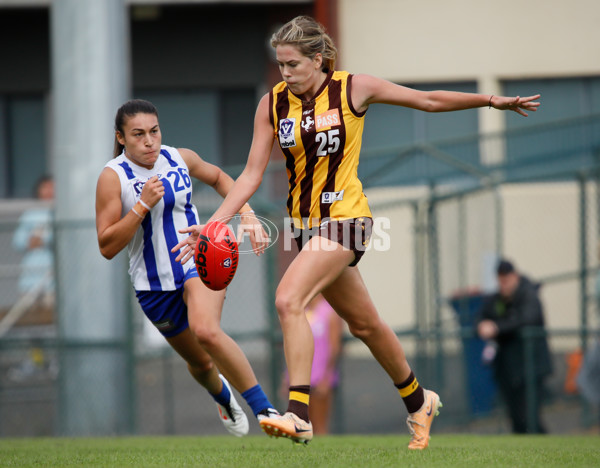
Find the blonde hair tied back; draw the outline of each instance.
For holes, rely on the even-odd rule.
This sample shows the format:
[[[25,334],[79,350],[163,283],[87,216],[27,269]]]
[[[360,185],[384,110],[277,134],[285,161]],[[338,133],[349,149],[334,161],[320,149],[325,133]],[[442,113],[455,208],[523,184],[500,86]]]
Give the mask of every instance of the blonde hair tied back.
[[[311,59],[315,57],[317,53],[321,53],[323,60],[322,71],[327,72],[334,70],[335,64],[337,57],[337,50],[333,41],[330,36],[326,33],[325,28],[311,17],[307,16],[298,16],[282,26],[279,30],[272,35],[271,40],[271,46],[275,48],[280,45],[291,45],[296,46],[303,55]]]

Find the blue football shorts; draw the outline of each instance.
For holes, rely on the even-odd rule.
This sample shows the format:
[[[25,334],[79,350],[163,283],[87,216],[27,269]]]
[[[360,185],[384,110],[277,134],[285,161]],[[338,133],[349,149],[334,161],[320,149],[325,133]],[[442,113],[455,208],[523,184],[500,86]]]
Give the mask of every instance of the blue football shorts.
[[[172,337],[177,335],[189,327],[187,311],[187,307],[183,299],[184,288],[183,286],[178,289],[170,291],[136,291],[136,296],[140,305],[146,316],[164,337]],[[196,268],[191,268],[186,273],[184,279],[184,284],[189,278],[199,277]]]

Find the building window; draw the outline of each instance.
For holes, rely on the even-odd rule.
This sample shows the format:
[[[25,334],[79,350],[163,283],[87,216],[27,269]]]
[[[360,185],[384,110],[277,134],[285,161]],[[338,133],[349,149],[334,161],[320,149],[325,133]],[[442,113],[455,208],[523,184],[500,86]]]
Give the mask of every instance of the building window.
[[[0,95],[0,196],[4,198],[32,198],[36,182],[41,176],[50,172],[50,163],[47,154],[46,121],[46,101],[41,93],[31,95]]]
[[[158,109],[163,140],[166,145],[189,148],[198,153],[203,159],[220,166],[240,165],[246,162],[252,138],[254,114],[256,105],[255,91],[248,89],[221,90],[204,89],[202,90],[182,90],[140,91],[135,94],[136,97],[151,101]]]
[[[544,170],[549,174],[554,172],[558,176],[564,171],[569,171],[598,164],[597,148],[600,147],[600,135],[598,131],[600,108],[600,77],[567,78],[514,80],[503,82],[504,94],[510,96],[527,96],[540,93],[541,106],[537,112],[531,113],[529,119],[512,112],[507,112],[507,163],[515,176],[524,177],[530,164],[541,159],[545,161]]]
[[[450,177],[457,173],[456,168],[437,160],[415,149],[406,153],[402,151],[418,143],[434,144],[438,150],[455,158],[475,165],[479,165],[479,151],[476,139],[465,141],[458,141],[465,137],[478,135],[478,115],[476,109],[450,113],[429,113],[399,106],[376,104],[370,107],[366,114],[361,161],[359,173],[366,186],[379,185],[414,184],[428,183],[432,179]],[[476,82],[452,83],[416,84],[414,88],[425,91],[443,89],[464,92],[476,92]],[[372,158],[368,157],[375,154],[379,156]]]

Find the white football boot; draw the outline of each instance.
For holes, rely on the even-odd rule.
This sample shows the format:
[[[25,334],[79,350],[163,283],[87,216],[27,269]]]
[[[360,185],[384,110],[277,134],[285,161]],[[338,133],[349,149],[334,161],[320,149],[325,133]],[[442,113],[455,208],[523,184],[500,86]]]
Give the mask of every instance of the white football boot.
[[[263,419],[276,417],[281,416],[279,412],[276,409],[272,408],[266,408],[262,410],[256,415],[259,424]]]
[[[249,423],[245,413],[235,399],[233,392],[228,382],[223,375],[219,374],[220,377],[223,383],[228,389],[230,393],[230,400],[228,405],[224,406],[217,403],[217,406],[220,418],[227,431],[233,435],[239,437],[246,435],[249,431]]]

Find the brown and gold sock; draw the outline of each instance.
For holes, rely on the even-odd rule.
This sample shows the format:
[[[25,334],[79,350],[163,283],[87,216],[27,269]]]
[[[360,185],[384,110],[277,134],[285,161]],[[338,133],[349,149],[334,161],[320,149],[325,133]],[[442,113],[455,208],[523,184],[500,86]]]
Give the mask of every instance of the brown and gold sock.
[[[412,371],[406,380],[399,384],[394,384],[403,400],[409,413],[413,413],[419,410],[422,406],[425,400],[423,388],[419,384]]]
[[[289,402],[287,412],[291,412],[295,414],[300,418],[307,422],[309,422],[308,408],[310,395],[310,385],[301,385],[297,386],[289,386]]]

